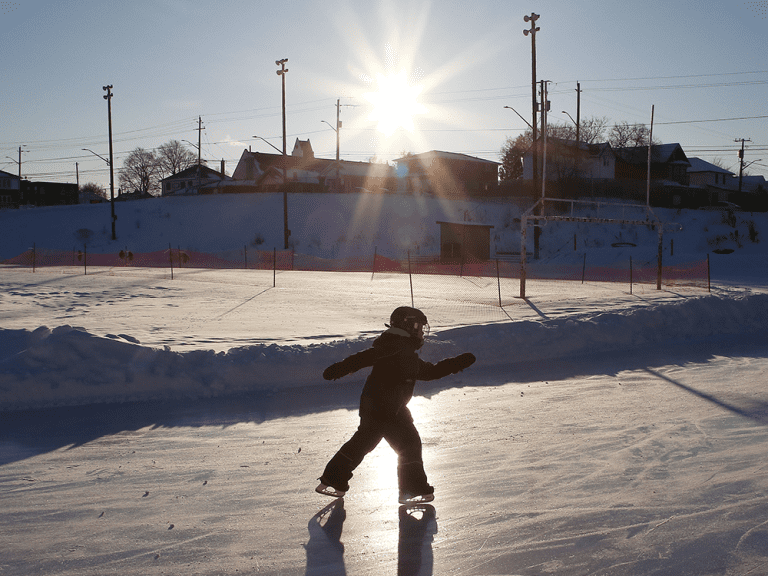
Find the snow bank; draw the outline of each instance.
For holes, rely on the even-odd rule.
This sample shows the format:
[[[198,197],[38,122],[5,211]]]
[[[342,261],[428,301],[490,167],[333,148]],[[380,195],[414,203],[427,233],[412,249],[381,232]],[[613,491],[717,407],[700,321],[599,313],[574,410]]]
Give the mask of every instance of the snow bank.
[[[369,339],[343,340],[327,343],[305,345],[255,345],[230,349],[227,353],[202,350],[183,352],[144,346],[134,337],[125,334],[96,336],[83,329],[65,325],[52,329],[41,327],[35,330],[0,330],[0,410],[169,398],[204,398],[259,390],[274,391],[291,387],[325,385],[320,375],[326,366],[371,344]],[[432,361],[464,351],[473,351],[478,358],[478,366],[501,368],[518,360],[531,361],[620,350],[652,344],[703,339],[721,335],[728,336],[765,333],[768,322],[768,294],[744,294],[735,296],[708,296],[624,311],[604,313],[587,313],[566,318],[460,327],[444,331],[430,338],[421,356]]]

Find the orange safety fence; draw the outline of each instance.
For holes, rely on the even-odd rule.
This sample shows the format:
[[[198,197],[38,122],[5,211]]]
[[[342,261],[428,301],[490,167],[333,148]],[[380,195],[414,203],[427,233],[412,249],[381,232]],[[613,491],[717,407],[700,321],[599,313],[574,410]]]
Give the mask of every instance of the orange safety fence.
[[[243,249],[217,253],[207,253],[175,248],[151,252],[135,253],[124,250],[117,253],[90,253],[83,250],[66,251],[35,248],[2,262],[6,265],[31,268],[53,266],[143,267],[276,270],[359,272],[425,275],[440,275],[515,279],[520,278],[521,266],[519,262],[504,260],[453,262],[441,262],[440,256],[423,256],[394,259],[378,255],[331,259],[297,253],[291,250],[251,250]],[[549,263],[533,260],[526,266],[526,276],[528,280],[537,279],[624,283],[656,283],[658,272],[656,264],[630,268],[630,261],[612,266],[594,266]],[[662,268],[662,280],[667,284],[706,286],[708,281],[708,260],[704,259]]]

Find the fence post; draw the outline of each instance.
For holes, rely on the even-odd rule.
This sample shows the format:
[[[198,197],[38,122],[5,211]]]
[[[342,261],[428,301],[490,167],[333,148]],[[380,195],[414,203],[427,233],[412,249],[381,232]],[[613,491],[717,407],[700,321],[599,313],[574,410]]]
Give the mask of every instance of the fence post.
[[[502,302],[500,284],[499,262],[498,258],[496,258],[496,262],[497,282],[498,290],[499,302],[499,306],[502,307]]]
[[[247,254],[247,245],[244,245],[245,268],[246,270],[248,269]]]
[[[172,281],[173,279],[173,272],[172,253],[172,247],[170,242],[169,245],[169,257],[171,276]]]
[[[273,247],[273,288],[276,287],[276,247]]]
[[[411,295],[412,307],[414,307],[413,287],[412,283],[411,266],[410,256],[410,252],[408,249],[407,253],[408,259],[408,271],[409,275],[410,291]]]
[[[711,292],[711,284],[710,263],[710,257],[708,252],[707,255],[707,270],[708,288],[708,292]]]
[[[582,278],[581,283],[584,284],[585,277],[586,261],[586,251],[584,254],[583,263]]]
[[[84,244],[84,259],[83,257],[84,263],[84,275],[87,275],[87,244]]]
[[[376,266],[377,250],[377,246],[375,246],[374,249],[374,255],[372,268],[372,272],[371,281],[373,280],[375,273]]]
[[[662,273],[663,267],[662,263],[663,253],[663,227],[660,223],[658,226],[659,241],[658,239],[658,256],[657,285],[656,289],[661,291],[662,285]]]
[[[634,294],[633,293],[633,271],[632,260],[632,256],[630,256],[629,264],[630,266],[630,295]]]
[[[180,246],[177,246],[177,253],[179,261],[179,268],[183,267],[182,266],[182,258],[180,248]]]
[[[35,272],[36,260],[36,243],[33,242],[32,257],[32,261],[33,273]]]

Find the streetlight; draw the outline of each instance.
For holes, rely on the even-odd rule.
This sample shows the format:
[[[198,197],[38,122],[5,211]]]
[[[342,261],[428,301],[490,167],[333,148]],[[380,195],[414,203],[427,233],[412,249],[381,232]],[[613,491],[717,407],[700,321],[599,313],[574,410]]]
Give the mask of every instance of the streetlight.
[[[518,112],[513,108],[509,106],[504,106],[505,109],[509,109],[516,113],[526,124],[532,130],[534,130],[530,123]]]
[[[81,150],[90,152],[96,156],[100,158],[104,161],[105,161],[108,166],[112,165],[111,164],[110,161],[99,154],[89,149],[83,148]]]
[[[282,153],[282,151],[271,143],[265,139],[259,136],[252,136],[253,138],[262,140],[263,141],[279,152]]]
[[[567,111],[563,110],[562,113],[566,114],[576,126],[576,139],[577,147],[580,141],[579,135],[580,136],[579,130],[580,128],[579,123],[575,120],[573,118]]]
[[[289,71],[285,67],[285,63],[289,60],[285,58],[274,63],[282,68],[276,71],[277,75],[281,77],[282,83],[282,121],[283,143],[283,148],[282,152],[283,158],[283,196],[284,218],[284,249],[288,250],[288,239],[290,235],[290,231],[288,228],[288,213],[287,200],[286,177],[287,163],[285,158],[286,154],[286,116],[285,93],[285,74]]]
[[[87,151],[103,160],[110,167],[111,183],[111,200],[112,222],[112,226],[113,240],[116,239],[115,234],[115,225],[116,217],[114,211],[114,181],[112,175],[112,163],[109,159],[105,158],[92,150],[85,148],[83,148],[80,150]]]

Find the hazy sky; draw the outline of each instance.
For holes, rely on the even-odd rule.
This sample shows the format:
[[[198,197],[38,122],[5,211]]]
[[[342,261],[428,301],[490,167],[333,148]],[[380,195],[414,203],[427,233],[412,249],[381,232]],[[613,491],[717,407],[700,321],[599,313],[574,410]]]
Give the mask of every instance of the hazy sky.
[[[768,2],[651,0],[642,3],[611,0],[494,1],[391,0],[362,2],[291,0],[277,1],[134,0],[130,2],[21,0],[0,3],[0,51],[3,67],[0,95],[0,169],[17,174],[18,147],[22,145],[22,174],[33,179],[74,182],[78,162],[81,182],[109,183],[107,164],[82,147],[108,157],[107,104],[102,86],[113,84],[112,115],[116,171],[129,151],[137,147],[154,148],[172,139],[197,143],[198,116],[202,117],[202,154],[215,168],[223,158],[230,174],[244,149],[275,152],[255,134],[282,148],[281,82],[275,61],[286,57],[287,148],[290,154],[296,139],[310,139],[317,157],[335,158],[335,124],[337,98],[342,103],[341,158],[351,160],[393,160],[406,151],[445,150],[496,160],[507,137],[515,137],[527,126],[507,105],[531,120],[531,37],[523,34],[525,14],[540,14],[536,39],[538,80],[549,80],[550,122],[571,122],[563,110],[576,118],[576,82],[581,84],[581,117],[604,116],[611,122],[649,123],[654,105],[654,137],[665,143],[680,142],[687,155],[720,160],[737,173],[736,139],[747,138],[749,171],[768,176]],[[395,100],[398,94],[378,95],[387,78],[398,80],[413,100],[384,134],[377,127],[385,114],[379,106]]]

